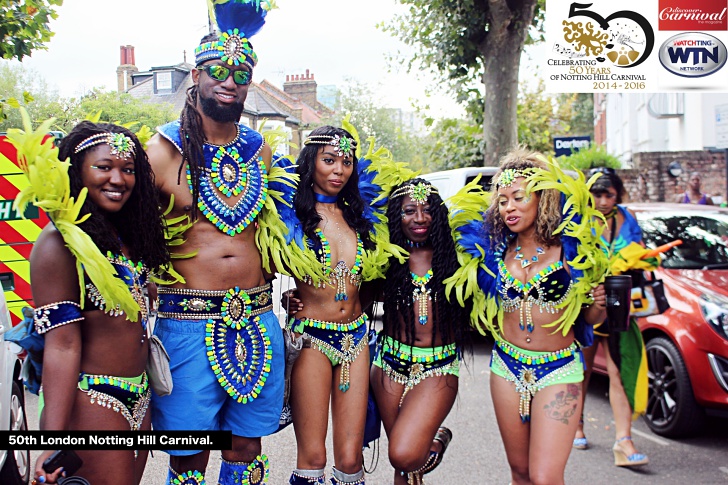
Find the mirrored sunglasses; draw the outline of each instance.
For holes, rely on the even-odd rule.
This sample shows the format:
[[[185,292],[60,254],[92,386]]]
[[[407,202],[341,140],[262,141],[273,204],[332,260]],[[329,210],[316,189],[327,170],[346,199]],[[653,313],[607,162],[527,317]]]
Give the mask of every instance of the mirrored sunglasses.
[[[252,80],[252,72],[245,70],[232,70],[226,67],[218,65],[204,65],[197,68],[206,72],[213,79],[220,82],[224,82],[229,76],[232,71],[234,83],[240,85],[249,85]]]

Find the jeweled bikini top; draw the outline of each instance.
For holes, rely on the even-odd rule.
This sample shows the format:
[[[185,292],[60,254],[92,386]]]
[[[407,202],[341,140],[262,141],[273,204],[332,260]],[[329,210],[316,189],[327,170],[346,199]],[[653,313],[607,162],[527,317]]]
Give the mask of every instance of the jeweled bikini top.
[[[205,165],[200,169],[198,208],[212,224],[225,234],[233,236],[241,232],[254,221],[264,204],[267,197],[268,183],[267,170],[260,154],[264,142],[263,136],[239,123],[237,137],[228,144],[222,145],[204,144],[203,151]],[[182,147],[179,121],[174,121],[158,128],[159,133],[176,147],[182,155]],[[188,167],[187,172],[187,181],[192,192],[192,184],[191,175]],[[228,198],[241,196],[235,204],[228,204]]]
[[[148,313],[146,301],[144,294],[144,289],[148,283],[149,271],[141,262],[135,263],[123,255],[118,255],[108,252],[106,256],[109,261],[117,272],[117,277],[127,285],[132,296],[140,307],[141,321],[142,327],[146,328],[148,317]],[[105,300],[94,284],[89,282],[85,284],[87,301],[97,308],[103,311],[105,307]],[[106,313],[112,316],[118,316],[124,313],[118,307]],[[88,303],[84,308],[89,309]]]
[[[554,313],[558,312],[558,306],[565,302],[571,289],[571,276],[563,264],[564,249],[562,245],[560,259],[541,270],[525,283],[522,282],[511,275],[502,257],[498,259],[499,281],[498,291],[501,299],[502,308],[506,312],[512,312],[519,310],[521,314],[520,326],[522,330],[533,331],[533,324],[531,312],[533,305],[537,305],[542,312]]]

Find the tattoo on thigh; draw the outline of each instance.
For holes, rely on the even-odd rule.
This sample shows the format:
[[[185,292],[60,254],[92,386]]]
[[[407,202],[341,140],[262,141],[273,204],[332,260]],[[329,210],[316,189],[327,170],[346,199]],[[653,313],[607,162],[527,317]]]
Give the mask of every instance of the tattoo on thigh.
[[[580,399],[581,387],[575,384],[568,384],[566,390],[558,393],[551,402],[544,407],[545,414],[550,418],[561,422],[567,425],[571,418],[575,415],[578,405]]]

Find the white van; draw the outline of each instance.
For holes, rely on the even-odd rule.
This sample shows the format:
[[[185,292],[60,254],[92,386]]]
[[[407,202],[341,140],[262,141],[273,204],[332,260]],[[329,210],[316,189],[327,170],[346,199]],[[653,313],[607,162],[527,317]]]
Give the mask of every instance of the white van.
[[[4,293],[0,292],[0,431],[16,431],[27,430],[27,423],[24,404],[25,404],[23,384],[18,378],[21,368],[21,362],[18,354],[23,350],[16,344],[3,340],[2,335],[12,327],[10,316]],[[0,450],[0,483],[4,485],[24,485],[28,483],[31,469],[29,450]]]
[[[446,200],[452,196],[465,185],[473,180],[481,174],[480,183],[486,190],[490,190],[491,180],[493,176],[497,171],[499,167],[466,167],[451,170],[435,172],[422,175],[420,176],[430,182],[437,188],[442,199]]]

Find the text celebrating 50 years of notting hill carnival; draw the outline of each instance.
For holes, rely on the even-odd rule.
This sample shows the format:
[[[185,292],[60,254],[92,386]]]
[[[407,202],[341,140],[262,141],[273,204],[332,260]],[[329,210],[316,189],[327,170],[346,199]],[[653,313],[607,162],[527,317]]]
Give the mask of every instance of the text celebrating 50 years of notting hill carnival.
[[[543,66],[547,92],[677,92],[691,90],[724,92],[728,87],[728,69],[723,69],[727,58],[726,43],[728,39],[728,0],[599,0],[579,3],[565,0],[546,0],[545,32],[546,40],[545,59],[539,61]]]

